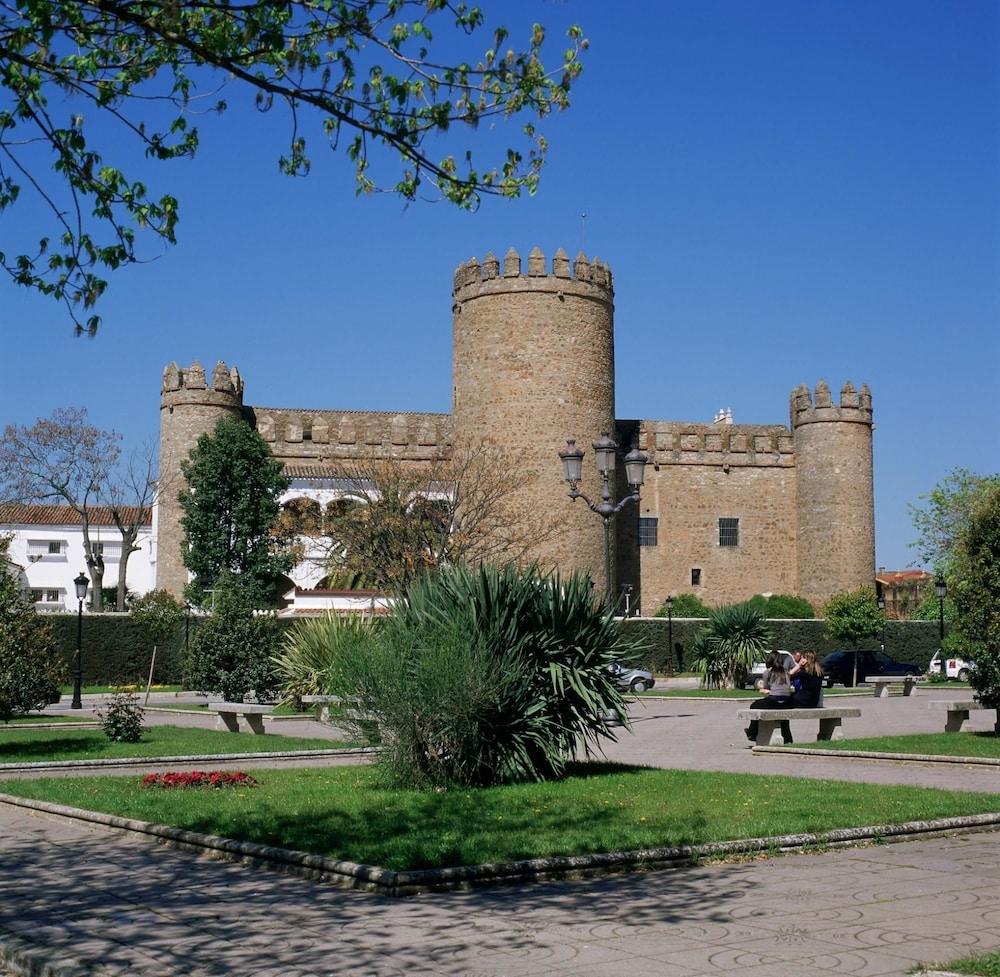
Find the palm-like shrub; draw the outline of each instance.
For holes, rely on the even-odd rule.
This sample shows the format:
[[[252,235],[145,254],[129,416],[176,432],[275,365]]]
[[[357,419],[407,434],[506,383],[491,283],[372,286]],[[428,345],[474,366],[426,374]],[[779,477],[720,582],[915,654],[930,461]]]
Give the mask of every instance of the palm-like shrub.
[[[766,620],[761,612],[748,603],[720,607],[711,612],[708,624],[696,636],[693,648],[695,670],[701,673],[706,687],[734,688],[742,682],[745,673],[755,661],[760,659],[770,643],[770,636]]]
[[[633,656],[633,646],[620,635],[607,608],[593,602],[588,577],[539,576],[537,571],[483,566],[476,569],[454,566],[413,582],[400,606],[369,647],[354,646],[340,659],[340,694],[361,696],[363,719],[377,724],[383,745],[382,760],[400,782],[481,785],[520,779],[545,779],[560,775],[569,759],[592,751],[604,736],[614,737],[610,724],[627,721],[622,696],[606,666]]]

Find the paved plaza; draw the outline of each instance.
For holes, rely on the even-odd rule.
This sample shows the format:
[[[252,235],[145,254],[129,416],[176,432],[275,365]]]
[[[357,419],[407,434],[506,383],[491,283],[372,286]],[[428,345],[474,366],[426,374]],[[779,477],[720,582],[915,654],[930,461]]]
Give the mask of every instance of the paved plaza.
[[[803,977],[810,974],[905,975],[913,966],[1000,947],[1000,833],[992,832],[587,880],[544,883],[390,900],[170,849],[87,826],[0,807],[0,931],[12,946],[45,946],[49,957],[98,975],[239,975],[243,977],[320,977],[324,975],[498,977],[542,975]],[[766,756],[748,750],[732,702],[647,700],[634,706],[636,732],[608,750],[609,758],[659,765],[929,785],[1000,792],[1000,769]],[[935,730],[943,720],[926,707],[939,693],[923,690],[912,698],[860,699],[863,716],[846,735]],[[312,725],[292,722],[274,727],[298,735]],[[974,715],[976,725],[989,729],[993,714]]]

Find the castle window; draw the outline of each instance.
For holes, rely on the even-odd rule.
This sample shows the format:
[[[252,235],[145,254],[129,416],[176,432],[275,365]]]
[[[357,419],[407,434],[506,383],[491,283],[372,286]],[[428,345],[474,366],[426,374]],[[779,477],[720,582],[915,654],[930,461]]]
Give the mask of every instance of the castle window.
[[[701,572],[702,572],[700,568],[692,568],[691,573],[691,586],[700,586],[701,582]]]
[[[658,545],[658,519],[655,517],[640,517],[638,521],[638,546],[654,546]]]
[[[730,546],[734,547],[739,545],[739,518],[719,518],[719,546]]]

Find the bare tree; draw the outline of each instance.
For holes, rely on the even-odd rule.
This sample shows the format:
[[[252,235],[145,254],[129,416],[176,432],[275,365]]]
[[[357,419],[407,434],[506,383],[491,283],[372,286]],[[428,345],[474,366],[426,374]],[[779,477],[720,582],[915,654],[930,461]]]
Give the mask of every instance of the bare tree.
[[[390,592],[401,592],[414,577],[440,566],[457,563],[528,563],[536,548],[560,529],[559,521],[549,513],[537,512],[523,497],[532,477],[514,464],[504,450],[488,442],[471,446],[455,445],[450,458],[419,468],[403,461],[374,459],[355,464],[342,473],[348,484],[343,498],[328,504],[323,532],[318,540],[310,530],[310,547],[324,546],[329,576],[353,578],[365,585]]]
[[[120,455],[119,434],[102,430],[86,422],[87,408],[57,408],[49,418],[40,418],[31,426],[7,425],[0,443],[0,489],[4,498],[25,503],[64,503],[77,513],[81,522],[86,563],[92,586],[92,606],[95,611],[103,610],[102,586],[105,567],[102,553],[91,539],[91,517]]]

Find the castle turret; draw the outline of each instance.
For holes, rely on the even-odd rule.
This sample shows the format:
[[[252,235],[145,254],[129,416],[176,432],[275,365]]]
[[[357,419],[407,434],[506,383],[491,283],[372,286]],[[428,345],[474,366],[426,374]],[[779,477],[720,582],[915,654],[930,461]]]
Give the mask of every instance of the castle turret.
[[[796,458],[798,526],[798,573],[800,594],[819,607],[834,594],[874,583],[875,561],[872,446],[872,396],[866,384],[858,392],[848,380],[841,389],[839,405],[834,403],[828,386],[821,380],[813,394],[805,384],[792,391],[790,409]]]
[[[557,453],[570,437],[587,450],[582,489],[591,499],[601,495],[590,444],[606,432],[615,433],[613,321],[613,290],[610,269],[598,259],[579,254],[573,262],[561,248],[555,253],[549,273],[543,253],[535,247],[524,262],[512,248],[501,261],[490,252],[481,263],[474,258],[456,269],[453,294],[453,416],[455,445],[474,446],[487,440],[501,447],[527,479],[510,504],[514,510],[559,518],[560,532],[539,544],[534,555],[543,566],[589,570],[599,588],[604,586],[602,522],[580,502],[569,501]]]
[[[184,485],[180,467],[201,435],[211,433],[222,416],[241,416],[243,401],[243,382],[235,366],[230,370],[220,360],[209,379],[199,362],[195,361],[190,367],[181,369],[173,362],[164,369],[161,391],[160,473],[163,490],[158,505],[156,587],[181,597],[189,576],[182,559],[183,532],[180,523],[182,513],[177,497]]]

